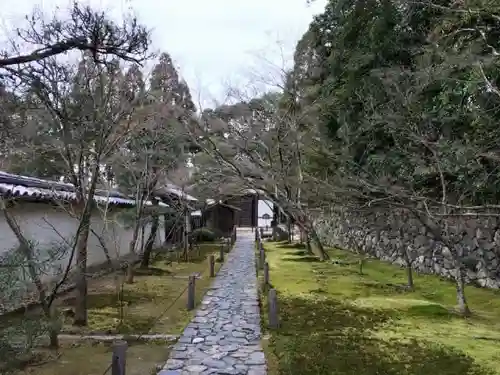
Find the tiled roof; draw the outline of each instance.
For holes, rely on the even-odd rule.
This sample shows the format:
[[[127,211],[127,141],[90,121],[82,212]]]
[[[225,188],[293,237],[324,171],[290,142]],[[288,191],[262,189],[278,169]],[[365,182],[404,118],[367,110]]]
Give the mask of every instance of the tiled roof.
[[[77,199],[74,186],[71,184],[12,174],[0,171],[0,194],[3,196],[12,196],[22,198],[32,198],[49,201],[56,199],[73,201]],[[111,191],[97,190],[94,199],[98,203],[102,204],[129,205],[134,205],[135,201],[118,192]]]
[[[194,202],[198,201],[199,200],[195,197],[186,193],[186,191],[176,185],[168,183],[164,185],[155,190],[155,194],[159,197],[171,196],[172,195],[178,198],[179,199]]]
[[[198,199],[188,194],[177,187],[176,187],[173,185],[167,185],[166,190],[167,188],[167,191],[182,198],[184,198],[189,201],[197,201]]]

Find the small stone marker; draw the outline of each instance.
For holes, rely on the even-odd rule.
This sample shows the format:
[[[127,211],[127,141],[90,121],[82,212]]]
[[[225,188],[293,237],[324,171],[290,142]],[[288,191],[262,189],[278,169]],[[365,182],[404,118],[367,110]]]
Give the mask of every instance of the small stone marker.
[[[211,278],[215,277],[215,257],[212,253],[212,255],[209,255],[209,268],[210,276]]]
[[[270,289],[268,293],[268,306],[269,324],[269,328],[274,329],[279,328],[278,312],[277,297],[277,293],[275,289]]]
[[[190,275],[192,276],[189,276],[188,286],[187,305],[187,309],[189,310],[193,310],[195,306],[195,281],[196,279],[194,275]]]
[[[113,343],[112,352],[112,358],[111,375],[125,375],[126,371],[126,353],[128,345],[126,341],[118,340]]]

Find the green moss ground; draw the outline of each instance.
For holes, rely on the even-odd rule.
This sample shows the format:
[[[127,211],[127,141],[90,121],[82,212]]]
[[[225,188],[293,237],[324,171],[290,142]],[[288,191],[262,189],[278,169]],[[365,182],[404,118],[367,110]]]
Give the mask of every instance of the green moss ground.
[[[455,288],[452,282],[430,275],[415,275],[415,291],[408,291],[401,287],[406,281],[405,271],[395,266],[375,260],[368,260],[363,273],[359,274],[356,254],[333,249],[328,251],[332,258],[346,261],[343,265],[319,262],[296,246],[277,243],[265,243],[270,270],[271,285],[278,291],[281,326],[277,331],[265,330],[264,344],[269,364],[269,374],[310,375],[431,375],[481,375],[500,374],[500,292],[468,286],[466,292],[474,317],[463,319],[455,313]],[[264,323],[267,302],[263,297]]]
[[[180,293],[187,287],[189,274],[198,273],[202,274],[201,279],[196,279],[196,304],[199,304],[212,280],[208,276],[208,265],[207,258],[209,254],[218,254],[219,244],[200,244],[200,252],[193,254],[187,262],[159,258],[147,269],[136,268],[134,284],[123,284],[123,308],[120,304],[119,297],[121,281],[117,281],[116,276],[110,275],[89,282],[88,311],[89,325],[84,328],[82,334],[86,331],[109,333],[150,333],[173,334],[179,333],[192,317],[192,313],[186,309],[187,292],[179,298]],[[61,303],[69,307],[73,305],[73,298],[71,294]],[[68,319],[67,329],[73,331],[72,319]],[[119,275],[120,279],[125,276]]]
[[[134,284],[123,284],[123,308],[121,308],[118,296],[119,284],[115,274],[89,280],[88,307],[88,326],[77,330],[71,325],[72,319],[68,318],[63,328],[63,332],[81,333],[98,332],[103,334],[128,333],[139,334],[143,333],[180,334],[195,312],[186,309],[187,293],[185,292],[178,298],[187,285],[189,275],[198,272],[202,274],[201,279],[196,279],[196,307],[198,307],[205,293],[210,286],[213,279],[209,278],[207,257],[211,254],[219,255],[219,244],[200,244],[199,252],[195,251],[190,257],[189,262],[173,261],[163,258],[156,259],[148,269],[136,269]],[[61,374],[86,375],[101,375],[111,359],[111,347],[107,344],[92,345],[88,343],[76,343],[66,340],[61,340],[61,348],[56,352],[40,348],[38,355],[40,359],[16,374],[27,374],[48,375]],[[159,342],[146,343],[142,342],[131,342],[127,354],[127,375],[156,374],[155,366],[167,360],[171,345]],[[35,319],[40,312],[35,310],[27,316],[15,316],[2,324],[15,324],[16,319]],[[60,308],[72,306],[74,297],[70,293],[57,302]],[[216,263],[216,273],[222,264]]]

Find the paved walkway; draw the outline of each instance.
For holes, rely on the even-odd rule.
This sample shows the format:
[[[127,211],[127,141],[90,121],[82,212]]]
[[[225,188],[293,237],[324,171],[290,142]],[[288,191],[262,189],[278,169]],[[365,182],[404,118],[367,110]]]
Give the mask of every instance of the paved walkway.
[[[170,354],[170,358],[158,375],[199,375],[219,374],[266,375],[266,362],[260,343],[260,314],[257,298],[257,283],[255,267],[254,238],[254,233],[246,231],[238,231],[238,238],[234,248],[228,255],[225,263],[220,270],[211,288],[205,296],[195,317],[186,328]]]

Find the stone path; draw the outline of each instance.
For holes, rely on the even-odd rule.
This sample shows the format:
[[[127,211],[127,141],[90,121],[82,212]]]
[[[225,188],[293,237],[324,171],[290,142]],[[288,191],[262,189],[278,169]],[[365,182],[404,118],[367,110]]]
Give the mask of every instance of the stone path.
[[[266,362],[260,343],[260,314],[257,298],[257,283],[255,267],[254,240],[254,234],[250,232],[238,231],[238,238],[234,248],[228,255],[225,263],[220,270],[211,288],[205,296],[195,317],[186,328],[170,354],[170,358],[158,375],[199,375],[217,374],[266,375]]]

